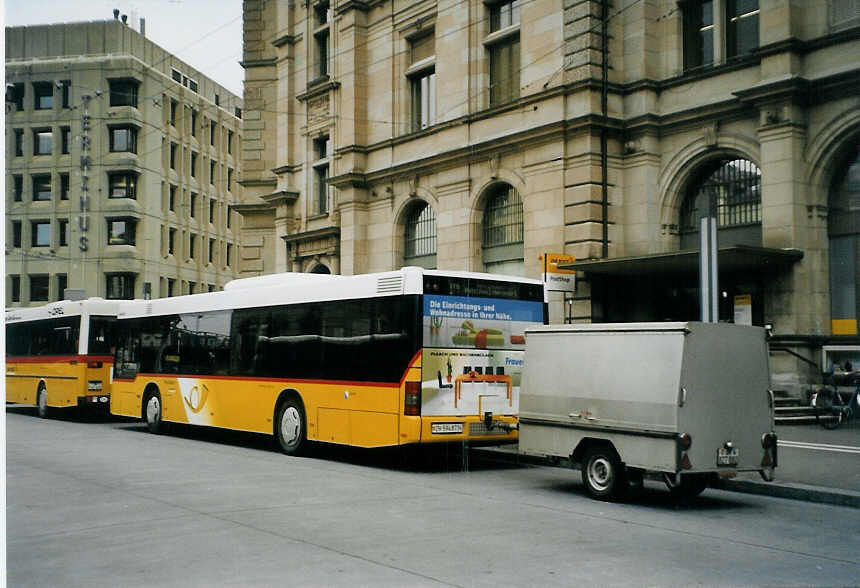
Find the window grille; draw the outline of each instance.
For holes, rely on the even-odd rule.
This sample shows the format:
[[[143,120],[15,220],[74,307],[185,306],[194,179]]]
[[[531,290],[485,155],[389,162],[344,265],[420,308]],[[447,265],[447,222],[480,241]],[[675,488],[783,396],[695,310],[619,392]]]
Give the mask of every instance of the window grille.
[[[518,192],[511,186],[504,186],[489,198],[483,215],[483,247],[487,248],[519,243],[523,243],[523,212],[522,199]]]
[[[405,224],[405,260],[408,261],[412,258],[416,258],[436,255],[437,244],[436,229],[436,218],[433,208],[425,203],[423,206],[415,206],[410,213]]]
[[[714,170],[704,175],[700,181],[691,186],[682,205],[680,216],[680,228],[682,233],[692,233],[699,231],[699,219],[706,214],[709,205],[714,206],[719,229],[761,223],[761,170],[754,164],[744,158],[718,161]]]

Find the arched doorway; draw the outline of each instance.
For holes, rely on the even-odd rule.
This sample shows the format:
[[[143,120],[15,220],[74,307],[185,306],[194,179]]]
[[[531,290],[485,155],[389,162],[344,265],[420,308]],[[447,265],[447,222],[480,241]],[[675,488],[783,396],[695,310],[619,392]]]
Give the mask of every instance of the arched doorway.
[[[404,224],[404,247],[403,266],[418,266],[428,269],[436,269],[437,238],[436,233],[436,217],[433,208],[424,201],[417,201],[406,212]]]
[[[696,170],[686,188],[679,215],[679,226],[682,250],[698,248],[700,219],[712,213],[717,219],[719,245],[740,245],[761,246],[762,241],[761,220],[761,170],[752,162],[743,158],[727,157],[708,161]]]
[[[828,219],[829,263],[831,308],[831,327],[833,335],[857,335],[860,316],[860,237],[860,141],[855,139],[844,160],[834,177],[829,194]]]
[[[522,198],[515,188],[502,182],[491,187],[486,197],[482,221],[482,259],[485,272],[520,276],[524,275],[524,234]]]

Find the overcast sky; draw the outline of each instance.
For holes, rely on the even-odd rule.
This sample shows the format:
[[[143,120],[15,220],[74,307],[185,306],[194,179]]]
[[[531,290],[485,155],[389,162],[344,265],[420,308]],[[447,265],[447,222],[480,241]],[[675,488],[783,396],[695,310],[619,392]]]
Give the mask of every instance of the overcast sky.
[[[4,26],[14,26],[113,19],[113,9],[118,8],[137,29],[140,17],[146,20],[146,37],[241,97],[244,71],[238,63],[242,56],[242,0],[139,0],[132,2],[125,0],[4,0]]]

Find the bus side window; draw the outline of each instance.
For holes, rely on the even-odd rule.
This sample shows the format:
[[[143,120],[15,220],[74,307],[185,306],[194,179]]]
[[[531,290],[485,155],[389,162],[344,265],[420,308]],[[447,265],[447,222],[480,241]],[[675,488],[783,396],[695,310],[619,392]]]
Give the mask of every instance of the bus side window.
[[[264,310],[236,310],[234,314],[231,336],[234,340],[234,355],[231,359],[234,372],[243,375],[266,375],[268,361],[267,360],[268,313]]]

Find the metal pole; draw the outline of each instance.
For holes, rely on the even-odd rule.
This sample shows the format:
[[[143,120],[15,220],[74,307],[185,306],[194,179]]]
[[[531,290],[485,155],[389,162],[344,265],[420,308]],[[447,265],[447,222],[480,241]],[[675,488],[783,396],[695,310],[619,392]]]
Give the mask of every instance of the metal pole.
[[[719,291],[718,282],[718,258],[716,217],[706,216],[700,219],[700,295],[701,317],[702,322],[718,322],[719,317],[718,310]]]
[[[710,303],[711,297],[710,293],[709,248],[709,239],[708,235],[710,225],[708,216],[700,218],[700,254],[699,258],[700,288],[700,317],[702,322],[711,322]]]
[[[709,217],[709,265],[710,279],[711,301],[711,322],[719,322],[719,297],[718,268],[718,247],[717,220],[715,216]]]

